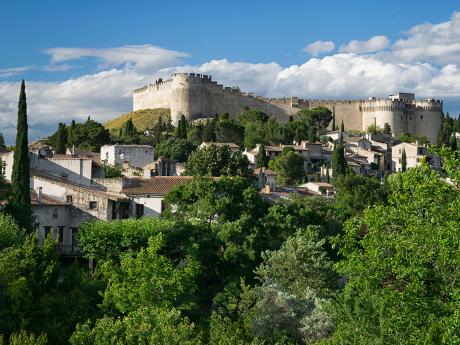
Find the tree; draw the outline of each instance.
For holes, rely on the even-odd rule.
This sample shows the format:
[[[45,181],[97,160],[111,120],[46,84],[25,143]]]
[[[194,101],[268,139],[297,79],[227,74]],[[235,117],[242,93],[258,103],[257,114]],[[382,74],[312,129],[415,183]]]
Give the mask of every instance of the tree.
[[[335,107],[333,107],[332,116],[332,131],[335,131],[336,129],[336,120],[335,111]]]
[[[458,205],[460,198],[458,191],[444,182],[440,175],[425,164],[404,173],[393,174],[389,178],[389,185],[392,192],[387,205],[377,205],[364,211],[363,216],[347,223],[343,234],[337,244],[344,259],[339,266],[339,273],[347,276],[347,281],[340,295],[336,312],[336,329],[329,344],[451,344],[460,342],[460,316],[458,312],[460,287],[459,276],[460,259],[458,252],[460,217]]]
[[[309,126],[315,130],[317,136],[327,127],[333,118],[332,113],[328,108],[324,107],[319,107],[311,109],[303,109],[298,112],[298,116],[301,118],[305,118]]]
[[[200,335],[197,331],[195,325],[186,318],[182,316],[180,312],[174,308],[164,309],[146,306],[138,309],[126,316],[118,318],[114,318],[106,316],[97,320],[93,327],[90,322],[77,326],[76,330],[70,339],[71,345],[104,345],[108,344],[145,345],[151,344],[166,345],[198,345],[203,343]]]
[[[269,162],[269,158],[266,154],[265,145],[261,144],[259,147],[259,150],[255,158],[256,158],[256,166],[257,168],[266,167],[264,168],[268,167]]]
[[[202,176],[206,175],[211,176],[220,176],[224,175],[229,176],[236,176],[250,177],[252,174],[248,167],[249,166],[249,162],[246,156],[242,155],[240,151],[233,151],[226,145],[222,146],[210,145],[193,152],[189,155],[186,165],[185,175]]]
[[[387,123],[384,124],[383,133],[386,134],[390,135],[392,132],[391,126]]]
[[[305,174],[304,167],[304,160],[300,154],[294,151],[293,147],[285,147],[281,155],[270,161],[269,164],[270,169],[271,169],[277,173],[277,182],[282,185],[294,185],[298,183],[303,178]]]
[[[173,137],[159,143],[155,148],[155,152],[157,157],[164,157],[175,160],[179,162],[186,162],[191,153],[196,149],[196,146],[191,142],[184,139]]]
[[[147,247],[141,249],[137,252],[126,252],[121,254],[119,266],[110,261],[102,262],[101,270],[107,283],[107,287],[104,293],[104,300],[103,305],[109,310],[114,308],[122,313],[132,312],[144,306],[151,306],[161,308],[169,308],[173,306],[179,307],[184,300],[189,300],[195,288],[194,279],[198,272],[199,266],[197,261],[191,256],[185,258],[180,265],[176,265],[160,252],[165,247],[165,242],[161,234],[149,238]]]
[[[137,135],[137,131],[135,127],[131,118],[125,122],[125,123],[122,130],[123,136],[124,136],[128,139],[134,139]]]
[[[27,105],[24,80],[22,80],[18,106],[18,116],[17,127],[16,144],[14,150],[12,175],[11,180],[12,184],[11,191],[10,207],[11,213],[20,227],[30,231],[32,228],[32,215],[30,193],[30,179],[29,160],[28,137],[27,110]]]
[[[4,137],[1,132],[0,135],[0,149],[6,149],[6,147]]]
[[[336,191],[335,205],[338,214],[342,220],[345,220],[360,214],[369,207],[373,207],[377,205],[385,204],[388,194],[388,189],[386,184],[382,184],[374,177],[361,176],[353,174],[348,174],[346,175],[340,175],[334,178],[334,183]]]
[[[68,140],[68,132],[66,127],[64,123],[59,123],[58,126],[55,143],[54,142],[53,147],[55,151],[55,153],[61,154],[65,154]]]
[[[402,149],[401,160],[401,168],[402,172],[405,172],[407,169],[407,160],[405,148]]]
[[[339,176],[344,175],[347,173],[347,165],[345,155],[345,149],[343,144],[339,141],[334,144],[334,148],[332,154],[331,160],[332,172],[332,176],[334,179]]]
[[[341,124],[341,132],[343,133],[345,130],[344,126],[344,122],[342,119]]]
[[[180,120],[178,121],[177,132],[177,138],[182,139],[187,139],[187,121],[184,115],[182,113]]]

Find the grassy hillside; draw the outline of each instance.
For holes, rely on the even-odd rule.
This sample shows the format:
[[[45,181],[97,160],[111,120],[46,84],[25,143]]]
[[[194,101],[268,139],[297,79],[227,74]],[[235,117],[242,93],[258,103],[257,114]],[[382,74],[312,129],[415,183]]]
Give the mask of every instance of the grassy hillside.
[[[124,114],[105,123],[104,124],[105,127],[110,130],[122,128],[125,122],[132,118],[133,123],[137,130],[142,131],[146,130],[147,128],[152,129],[157,122],[160,116],[164,120],[170,116],[170,109],[159,108],[157,109],[147,109],[131,112]]]

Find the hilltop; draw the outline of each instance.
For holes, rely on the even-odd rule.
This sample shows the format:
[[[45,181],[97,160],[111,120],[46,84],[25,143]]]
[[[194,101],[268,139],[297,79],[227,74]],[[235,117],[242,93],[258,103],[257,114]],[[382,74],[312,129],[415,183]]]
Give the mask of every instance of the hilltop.
[[[105,123],[104,122],[104,127],[110,130],[122,128],[125,122],[132,118],[133,123],[137,130],[142,131],[148,129],[152,129],[157,122],[160,117],[164,120],[170,116],[170,109],[160,108],[155,109],[144,109],[126,113]]]

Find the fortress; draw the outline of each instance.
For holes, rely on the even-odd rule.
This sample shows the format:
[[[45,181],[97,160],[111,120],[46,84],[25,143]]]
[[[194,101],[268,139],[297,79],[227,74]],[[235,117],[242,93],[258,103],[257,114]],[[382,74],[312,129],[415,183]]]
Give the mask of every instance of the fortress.
[[[400,93],[396,95],[392,95],[385,99],[370,97],[366,100],[309,100],[296,97],[282,98],[267,98],[248,93],[242,93],[237,89],[223,86],[212,80],[210,76],[192,73],[175,73],[167,80],[158,79],[154,84],[146,85],[133,91],[133,111],[144,109],[165,108],[170,109],[172,123],[176,124],[182,114],[189,120],[192,120],[226,112],[236,118],[246,107],[260,110],[285,123],[290,115],[295,116],[299,110],[324,106],[331,110],[335,115],[337,126],[343,121],[346,129],[364,131],[372,124],[383,128],[386,122],[390,125],[393,133],[396,136],[402,133],[407,133],[427,137],[431,142],[435,142],[441,123],[441,117],[443,110],[443,101],[431,99],[416,100],[414,93]]]

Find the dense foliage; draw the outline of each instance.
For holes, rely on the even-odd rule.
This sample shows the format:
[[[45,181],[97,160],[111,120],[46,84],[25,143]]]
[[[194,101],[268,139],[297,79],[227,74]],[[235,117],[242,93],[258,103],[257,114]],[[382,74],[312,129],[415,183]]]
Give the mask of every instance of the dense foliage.
[[[276,179],[279,185],[284,185],[293,186],[301,182],[305,175],[304,166],[304,158],[291,147],[285,147],[280,155],[274,159],[269,162],[269,167],[277,173]]]
[[[249,163],[247,157],[242,155],[240,151],[232,151],[228,145],[219,146],[211,145],[201,148],[193,152],[188,158],[186,165],[185,175],[198,176],[240,176],[248,177],[252,174],[248,167]]]

